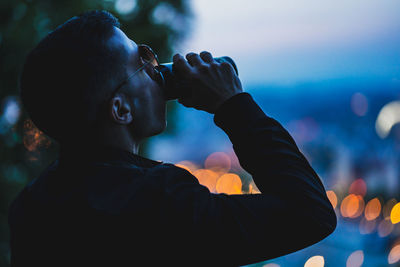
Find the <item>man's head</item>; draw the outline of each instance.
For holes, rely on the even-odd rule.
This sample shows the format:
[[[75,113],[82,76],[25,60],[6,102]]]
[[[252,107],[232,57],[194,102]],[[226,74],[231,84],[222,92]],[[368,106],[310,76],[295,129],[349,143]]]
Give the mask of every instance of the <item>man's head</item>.
[[[154,80],[154,71],[151,65],[146,66],[127,80],[130,75],[142,67],[144,63],[140,55],[139,47],[119,29],[120,24],[116,18],[106,11],[91,11],[70,19],[50,33],[31,51],[26,60],[20,80],[21,98],[24,105],[37,127],[61,143],[70,143],[92,139],[98,139],[98,135],[105,136],[123,131],[137,141],[149,136],[160,133],[165,127],[165,102],[162,90]],[[126,81],[116,92],[115,89],[125,81]]]

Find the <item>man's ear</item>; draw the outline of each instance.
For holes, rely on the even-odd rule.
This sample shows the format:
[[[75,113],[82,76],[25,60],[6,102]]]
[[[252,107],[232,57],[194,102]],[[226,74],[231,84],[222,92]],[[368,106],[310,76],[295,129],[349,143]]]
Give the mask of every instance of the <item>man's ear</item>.
[[[115,122],[119,124],[123,124],[125,125],[130,124],[133,120],[132,112],[132,108],[125,97],[121,95],[117,95],[112,98],[110,105],[111,111],[111,119]]]

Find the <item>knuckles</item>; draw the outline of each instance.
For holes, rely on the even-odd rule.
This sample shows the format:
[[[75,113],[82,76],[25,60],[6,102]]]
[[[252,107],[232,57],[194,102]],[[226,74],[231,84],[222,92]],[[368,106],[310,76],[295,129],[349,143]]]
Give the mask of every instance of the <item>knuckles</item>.
[[[225,69],[231,69],[231,67],[232,67],[230,63],[226,62],[222,62],[221,64],[220,62],[221,67]]]
[[[215,70],[221,65],[217,62],[214,61],[210,63],[210,67],[214,70]]]
[[[199,72],[204,74],[209,72],[209,67],[207,65],[203,64],[202,64],[198,66],[197,69]]]

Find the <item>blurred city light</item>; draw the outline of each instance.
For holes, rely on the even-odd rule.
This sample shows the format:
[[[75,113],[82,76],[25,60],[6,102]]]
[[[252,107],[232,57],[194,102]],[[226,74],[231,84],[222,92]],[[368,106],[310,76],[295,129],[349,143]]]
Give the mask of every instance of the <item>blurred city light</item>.
[[[9,97],[4,100],[4,101],[2,113],[2,118],[4,118],[5,122],[10,125],[14,125],[18,120],[21,113],[21,110],[17,100],[16,97]]]
[[[314,256],[308,259],[305,264],[304,267],[323,267],[325,263],[324,258],[323,256],[317,255],[318,256]]]
[[[361,93],[357,92],[358,93],[354,93],[351,99],[351,107],[353,112],[358,116],[365,116],[368,110],[368,101],[365,95]]]
[[[392,248],[390,251],[388,258],[388,262],[389,264],[393,264],[399,261],[400,259],[400,244],[398,244],[393,247]]]
[[[118,13],[122,15],[126,15],[133,12],[137,4],[137,1],[135,0],[116,0],[115,3],[115,8]]]
[[[398,203],[394,205],[391,211],[390,218],[392,223],[395,224],[396,224],[400,222],[400,203]]]
[[[364,207],[364,200],[362,196],[353,194],[351,194],[346,197],[343,200],[341,204],[340,210],[343,217],[355,218],[361,215],[363,211]]]
[[[254,181],[252,181],[249,185],[249,192],[247,193],[252,194],[257,194],[261,193],[254,183]]]
[[[349,194],[353,194],[358,195],[365,196],[367,191],[367,187],[365,182],[363,179],[359,178],[352,182],[352,183],[349,188]]]
[[[384,219],[379,223],[378,228],[378,235],[382,238],[387,236],[391,234],[394,228],[394,226],[391,222],[390,220]]]
[[[332,205],[334,209],[336,208],[337,204],[337,197],[334,191],[330,190],[329,189],[326,193],[328,198]]]
[[[175,165],[182,168],[187,170],[188,171],[192,173],[198,169],[198,166],[192,162],[185,160],[186,161],[182,161],[176,164]]]
[[[376,220],[369,221],[364,218],[366,217],[362,217],[362,218],[359,225],[359,232],[364,235],[366,234],[370,234],[374,232],[376,228],[376,224],[377,224]]]
[[[4,98],[2,105],[2,109],[0,113],[0,134],[4,134],[6,133],[17,123],[21,113],[21,109],[16,97],[11,96]]]
[[[166,3],[161,3],[161,4],[157,6],[153,12],[152,17],[155,22],[161,24],[171,24],[176,19],[177,15],[177,14],[174,9],[170,4]]]
[[[218,180],[216,186],[216,190],[218,193],[235,194],[241,194],[242,192],[242,182],[240,178],[237,174],[229,173],[222,175]]]
[[[200,169],[195,171],[194,170],[193,174],[199,181],[199,183],[207,187],[210,191],[214,193],[216,192],[216,188],[217,180],[219,176],[218,174],[211,170],[205,169]]]
[[[346,262],[346,267],[358,267],[362,266],[364,259],[364,254],[362,250],[358,250],[354,252],[348,257],[348,258]]]
[[[388,200],[384,206],[382,211],[384,219],[386,219],[390,220],[391,214],[391,212],[394,206],[397,202],[397,200],[393,198],[389,200]]]
[[[376,120],[376,122],[375,126],[377,134],[382,138],[386,138],[389,134],[391,130],[394,125],[400,122],[400,101],[394,101],[385,105],[380,111]]]
[[[365,207],[365,218],[370,221],[375,219],[380,215],[381,209],[381,204],[378,198],[373,198],[375,199],[370,200]]]
[[[228,172],[231,168],[231,162],[230,158],[226,153],[222,152],[214,152],[207,157],[204,164],[206,169],[210,169],[216,172],[220,173],[224,173]]]

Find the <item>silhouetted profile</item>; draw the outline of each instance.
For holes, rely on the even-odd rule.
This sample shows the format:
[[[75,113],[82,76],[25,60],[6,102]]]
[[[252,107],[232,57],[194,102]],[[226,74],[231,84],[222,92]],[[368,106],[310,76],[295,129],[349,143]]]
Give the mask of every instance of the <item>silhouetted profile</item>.
[[[174,68],[186,93],[178,99],[181,104],[214,114],[214,121],[229,137],[242,167],[251,174],[261,194],[231,195],[212,193],[189,172],[172,164],[150,160],[137,155],[140,142],[148,137],[161,133],[166,126],[164,92],[157,81],[157,58],[147,46],[137,44],[120,31],[118,20],[106,11],[94,11],[72,18],[47,35],[28,55],[21,76],[21,99],[31,118],[37,127],[60,143],[60,155],[41,175],[26,186],[11,205],[9,215],[11,234],[11,266],[167,266],[231,266],[248,264],[273,258],[299,250],[320,241],[334,231],[336,224],[335,213],[326,195],[324,186],[287,131],[275,120],[265,115],[250,94],[243,92],[240,80],[229,63],[216,63],[209,52],[187,54],[186,59],[178,54],[173,57]]]

